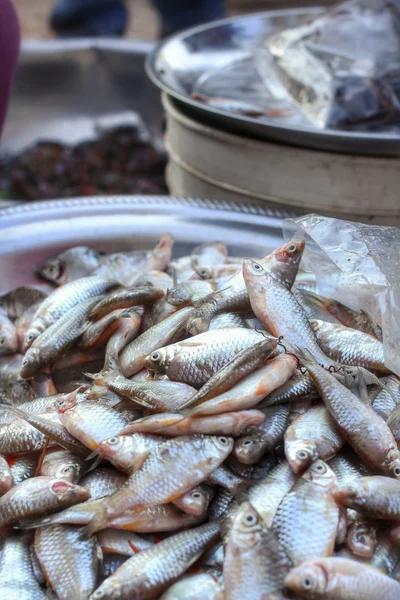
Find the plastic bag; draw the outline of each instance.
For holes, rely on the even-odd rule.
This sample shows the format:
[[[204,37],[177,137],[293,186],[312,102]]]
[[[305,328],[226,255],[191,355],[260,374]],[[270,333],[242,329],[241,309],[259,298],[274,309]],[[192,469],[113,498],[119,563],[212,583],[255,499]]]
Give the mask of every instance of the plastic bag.
[[[267,88],[278,88],[296,103],[308,121],[320,128],[328,128],[361,130],[398,131],[400,124],[400,0],[351,0],[331,9],[327,14],[318,17],[309,24],[271,35],[265,40],[264,50],[260,49],[256,61]]]
[[[288,219],[284,222],[284,239],[290,239],[295,231],[299,236],[307,238],[303,269],[315,274],[318,293],[337,300],[355,310],[364,310],[382,327],[385,358],[386,365],[399,376],[400,374],[400,229],[393,227],[374,226],[311,214],[300,218]]]

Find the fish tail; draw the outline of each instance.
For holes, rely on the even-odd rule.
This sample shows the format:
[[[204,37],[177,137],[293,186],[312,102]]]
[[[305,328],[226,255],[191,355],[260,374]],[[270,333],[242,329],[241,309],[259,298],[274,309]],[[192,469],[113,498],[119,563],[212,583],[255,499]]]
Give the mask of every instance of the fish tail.
[[[94,516],[87,525],[83,529],[81,534],[85,537],[91,537],[98,531],[105,528],[107,525],[108,520],[107,509],[104,505],[103,507],[97,509]]]

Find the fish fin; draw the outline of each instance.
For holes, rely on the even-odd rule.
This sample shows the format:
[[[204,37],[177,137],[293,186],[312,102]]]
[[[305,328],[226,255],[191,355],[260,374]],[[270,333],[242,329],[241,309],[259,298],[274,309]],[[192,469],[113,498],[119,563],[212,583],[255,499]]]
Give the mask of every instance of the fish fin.
[[[135,554],[141,552],[141,549],[130,540],[128,540],[128,543],[131,548]]]
[[[85,537],[91,537],[98,531],[105,528],[108,521],[106,508],[101,506],[101,510],[97,511],[93,518],[89,522],[82,530],[82,535]]]

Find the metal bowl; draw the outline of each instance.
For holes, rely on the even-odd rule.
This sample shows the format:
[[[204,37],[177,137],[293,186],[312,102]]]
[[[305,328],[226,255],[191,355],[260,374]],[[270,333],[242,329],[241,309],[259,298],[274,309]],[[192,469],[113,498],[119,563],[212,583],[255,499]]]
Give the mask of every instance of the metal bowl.
[[[46,258],[74,245],[87,245],[110,252],[122,250],[148,248],[152,247],[162,232],[169,231],[176,240],[174,256],[186,255],[194,245],[208,241],[219,240],[226,243],[234,254],[261,257],[279,245],[282,239],[281,229],[282,219],[287,213],[276,213],[258,203],[241,204],[228,202],[163,196],[117,196],[113,197],[95,197],[48,201],[26,204],[19,204],[0,210],[0,292],[35,281],[34,268]]]
[[[190,116],[219,128],[253,137],[322,150],[382,156],[400,156],[400,137],[394,134],[349,132],[290,124],[276,118],[257,119],[214,108],[191,97],[192,92],[199,91],[197,84],[211,78],[215,81],[224,78],[241,82],[240,90],[245,90],[247,99],[251,104],[252,94],[263,94],[261,79],[257,74],[252,58],[255,50],[263,39],[270,33],[299,25],[326,9],[317,7],[279,10],[221,20],[185,31],[159,44],[148,57],[146,66],[149,75],[155,84],[178,101],[180,108]]]

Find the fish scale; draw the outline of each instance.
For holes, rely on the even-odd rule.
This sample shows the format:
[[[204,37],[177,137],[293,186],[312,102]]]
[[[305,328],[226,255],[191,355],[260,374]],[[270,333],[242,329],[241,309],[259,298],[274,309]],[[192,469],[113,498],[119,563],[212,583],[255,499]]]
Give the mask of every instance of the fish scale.
[[[8,536],[5,540],[0,559],[0,576],[2,597],[8,600],[47,600],[48,596],[41,588],[36,579],[31,562],[29,550],[29,537],[24,534],[13,534]]]

